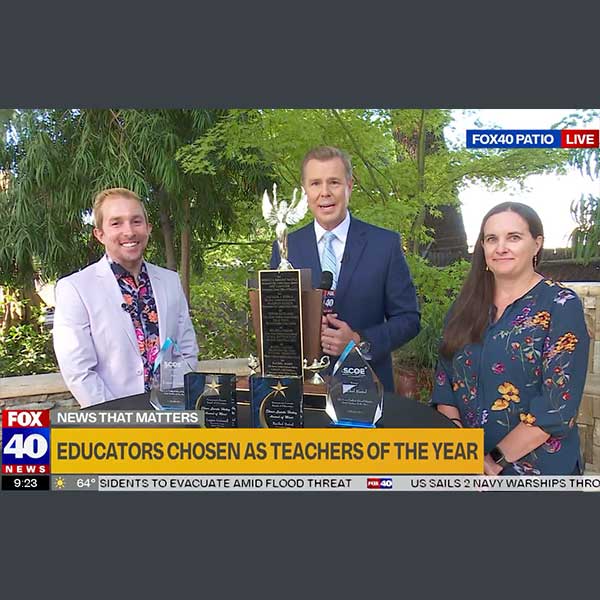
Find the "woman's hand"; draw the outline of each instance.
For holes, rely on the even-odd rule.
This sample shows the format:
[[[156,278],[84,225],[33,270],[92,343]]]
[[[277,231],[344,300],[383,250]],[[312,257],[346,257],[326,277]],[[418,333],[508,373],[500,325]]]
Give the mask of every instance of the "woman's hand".
[[[484,473],[487,475],[497,476],[502,472],[503,468],[499,465],[491,458],[489,454],[486,454],[484,458]]]

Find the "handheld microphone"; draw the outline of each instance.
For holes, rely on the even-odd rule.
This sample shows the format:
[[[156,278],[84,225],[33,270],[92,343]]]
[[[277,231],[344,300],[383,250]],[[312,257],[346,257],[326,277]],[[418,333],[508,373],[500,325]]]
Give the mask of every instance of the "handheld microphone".
[[[329,271],[323,271],[321,275],[321,280],[318,289],[322,289],[323,314],[329,314],[334,312],[335,290],[331,289],[333,282],[333,274]]]
[[[325,291],[330,290],[333,284],[333,273],[329,271],[323,271],[321,274],[321,280],[318,289],[325,290]]]

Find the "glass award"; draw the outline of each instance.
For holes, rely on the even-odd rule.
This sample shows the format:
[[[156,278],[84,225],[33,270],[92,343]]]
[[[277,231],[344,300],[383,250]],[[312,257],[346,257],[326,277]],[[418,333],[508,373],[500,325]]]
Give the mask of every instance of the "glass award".
[[[209,428],[232,427],[237,427],[238,423],[237,416],[237,402],[236,387],[237,379],[235,374],[225,374],[190,372],[184,375],[185,401],[186,410],[201,410],[201,426]]]
[[[301,377],[271,377],[256,375],[251,375],[250,380],[251,414],[252,426],[256,428],[275,428],[304,427],[303,412],[303,381]]]
[[[326,412],[331,419],[334,425],[350,427],[374,427],[383,414],[383,400],[384,392],[382,384],[355,343],[351,340],[336,363],[331,376],[326,401]]]
[[[185,410],[184,375],[193,370],[180,351],[176,342],[167,337],[154,363],[150,397],[151,404],[158,410]]]

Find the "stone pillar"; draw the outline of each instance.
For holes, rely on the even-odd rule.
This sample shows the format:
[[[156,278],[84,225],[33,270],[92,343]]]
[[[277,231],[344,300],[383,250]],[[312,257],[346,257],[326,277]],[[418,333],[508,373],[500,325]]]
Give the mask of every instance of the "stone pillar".
[[[582,301],[586,320],[591,339],[590,354],[588,364],[588,372],[584,392],[577,419],[579,428],[583,454],[586,465],[586,473],[600,473],[600,311],[600,282],[588,282],[576,283],[570,282],[565,284],[576,292]]]

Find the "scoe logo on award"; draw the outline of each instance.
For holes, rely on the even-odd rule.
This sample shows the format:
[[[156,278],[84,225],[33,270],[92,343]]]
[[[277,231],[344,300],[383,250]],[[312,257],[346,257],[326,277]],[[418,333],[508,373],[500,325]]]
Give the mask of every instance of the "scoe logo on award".
[[[2,475],[46,475],[50,473],[50,419],[49,410],[11,410],[5,409],[2,414]]]
[[[366,374],[366,367],[342,367],[342,375],[357,377],[364,377]]]

